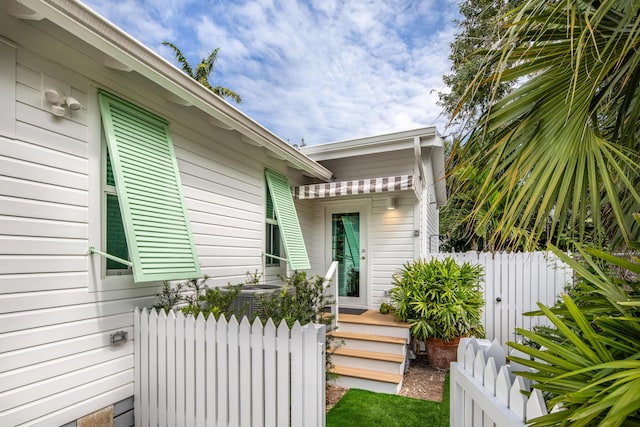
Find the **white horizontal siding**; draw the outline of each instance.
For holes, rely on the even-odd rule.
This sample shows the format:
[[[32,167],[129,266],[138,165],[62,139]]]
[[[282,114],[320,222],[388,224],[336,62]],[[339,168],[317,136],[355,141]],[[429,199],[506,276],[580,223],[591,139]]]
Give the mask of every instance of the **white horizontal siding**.
[[[295,203],[298,216],[311,267],[307,274],[324,276],[326,272],[323,251],[323,246],[320,232],[323,228],[320,222],[320,218],[322,211],[320,203],[316,200],[310,200],[304,201],[296,200]]]
[[[397,151],[360,156],[356,161],[351,157],[323,161],[319,162],[332,171],[337,181],[342,181],[365,178],[370,178],[403,175],[410,175],[414,173],[414,163],[413,150],[404,150],[402,151]]]
[[[97,317],[59,324],[46,325],[40,328],[24,330],[16,332],[0,334],[0,359],[3,369],[9,369],[13,366],[24,366],[23,364],[35,363],[57,357],[58,352],[50,351],[50,345],[70,346],[64,351],[76,351],[73,342],[83,336],[116,329],[124,329],[132,326],[132,313],[121,313],[114,315]]]
[[[391,288],[392,275],[400,270],[403,264],[415,257],[415,239],[419,238],[414,236],[414,211],[417,207],[417,202],[413,194],[407,192],[400,194],[395,194],[397,208],[393,210],[386,210],[386,197],[379,195],[373,199],[371,223],[369,234],[369,246],[371,299],[372,307],[377,308],[385,299],[385,291]]]
[[[21,273],[12,275],[8,274],[0,275],[0,295],[7,294],[25,292],[44,291],[60,289],[81,288],[86,288],[88,277],[86,270],[81,272],[41,273]]]

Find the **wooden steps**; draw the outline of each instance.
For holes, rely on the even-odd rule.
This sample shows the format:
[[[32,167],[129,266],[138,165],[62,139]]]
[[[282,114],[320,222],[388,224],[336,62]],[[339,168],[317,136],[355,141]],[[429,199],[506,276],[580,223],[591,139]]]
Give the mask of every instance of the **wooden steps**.
[[[350,368],[337,366],[331,371],[339,376],[335,384],[347,388],[355,388],[390,394],[397,394],[400,392],[402,383],[402,375],[398,374],[384,373],[372,370],[357,368]]]
[[[338,366],[334,368],[333,372],[340,375],[348,376],[353,377],[362,378],[395,384],[400,383],[402,379],[402,375],[398,374],[386,373],[370,370],[359,368],[354,368],[338,367]]]
[[[382,342],[398,344],[406,344],[406,339],[399,337],[394,337],[381,335],[365,334],[354,332],[335,330],[337,331],[330,332],[329,334],[337,338],[342,339],[346,339],[363,340],[377,342]]]
[[[358,388],[385,393],[396,394],[400,391],[406,363],[406,348],[409,338],[409,328],[407,324],[395,320],[392,316],[382,315],[376,311],[369,311],[361,315],[352,315],[340,314],[338,320],[338,329],[329,334],[338,341],[337,347],[330,351],[334,368],[332,372],[338,375],[336,384],[343,387],[352,388]]]

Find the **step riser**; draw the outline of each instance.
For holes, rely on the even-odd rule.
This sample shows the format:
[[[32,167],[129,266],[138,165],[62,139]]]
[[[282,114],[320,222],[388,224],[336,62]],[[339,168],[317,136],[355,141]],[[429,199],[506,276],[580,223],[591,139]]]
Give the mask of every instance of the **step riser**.
[[[401,388],[401,383],[397,384],[353,377],[344,376],[340,376],[333,381],[337,386],[347,388],[356,388],[380,393],[393,394],[398,394]]]
[[[353,368],[365,369],[375,371],[401,374],[404,372],[403,367],[404,363],[393,362],[381,360],[370,359],[333,354],[331,357],[331,362],[336,365]]]
[[[342,348],[366,351],[379,352],[406,356],[406,345],[402,345],[393,343],[389,343],[346,338],[337,338],[335,342],[343,342]]]
[[[338,322],[338,331],[352,332],[385,336],[402,338],[408,341],[410,337],[410,333],[408,328],[401,328],[389,326],[373,325],[354,323]]]

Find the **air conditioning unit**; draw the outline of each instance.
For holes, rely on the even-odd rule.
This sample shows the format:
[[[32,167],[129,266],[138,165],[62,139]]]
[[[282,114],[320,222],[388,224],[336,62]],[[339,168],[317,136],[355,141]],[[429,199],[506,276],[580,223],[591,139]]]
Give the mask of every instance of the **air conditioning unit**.
[[[262,297],[268,297],[269,295],[281,292],[283,286],[266,284],[262,285],[258,284],[255,285],[251,284],[249,285],[243,285],[232,306],[235,311],[241,313],[240,317],[247,316],[251,319],[255,317],[260,312],[261,308],[260,302]]]

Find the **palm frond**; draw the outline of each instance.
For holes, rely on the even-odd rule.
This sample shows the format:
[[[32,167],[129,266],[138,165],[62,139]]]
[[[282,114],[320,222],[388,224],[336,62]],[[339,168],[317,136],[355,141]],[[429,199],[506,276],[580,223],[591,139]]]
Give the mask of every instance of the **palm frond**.
[[[183,71],[191,77],[196,78],[190,65],[188,61],[179,48],[172,43],[167,41],[163,41],[162,44],[169,47],[174,51],[177,62],[181,65]]]

